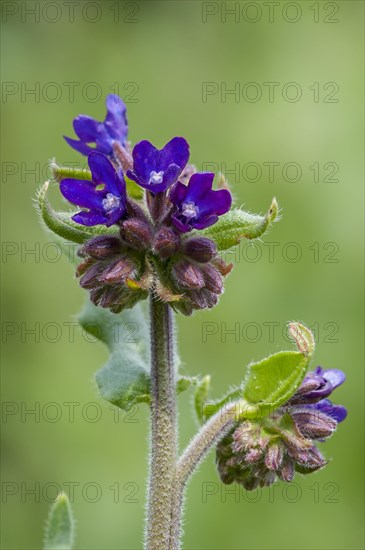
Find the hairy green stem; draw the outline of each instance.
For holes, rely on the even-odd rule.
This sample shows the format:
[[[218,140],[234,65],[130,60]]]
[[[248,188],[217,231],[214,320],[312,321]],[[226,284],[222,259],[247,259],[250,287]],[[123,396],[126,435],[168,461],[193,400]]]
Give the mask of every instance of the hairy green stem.
[[[228,433],[238,419],[242,417],[242,413],[247,407],[247,403],[243,401],[228,403],[206,422],[187,447],[177,463],[173,485],[173,492],[171,522],[171,550],[177,550],[181,547],[180,544],[182,533],[181,523],[185,489],[188,481],[191,476],[196,470],[201,462],[206,456],[214,445]]]
[[[150,306],[151,328],[151,393],[152,397],[151,410],[151,442],[150,475],[148,500],[145,550],[167,550],[171,548],[170,542],[171,530],[171,502],[173,491],[173,484],[177,455],[177,433],[175,376],[173,356],[173,337],[172,314],[170,306],[151,297]]]

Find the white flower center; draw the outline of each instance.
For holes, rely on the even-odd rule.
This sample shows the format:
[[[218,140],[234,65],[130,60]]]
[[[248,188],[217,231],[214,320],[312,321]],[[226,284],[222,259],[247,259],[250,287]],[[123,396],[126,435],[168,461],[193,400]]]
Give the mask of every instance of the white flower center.
[[[197,217],[199,212],[199,209],[194,202],[186,202],[182,204],[182,206],[181,211],[184,216],[189,219]]]
[[[162,183],[163,179],[164,173],[163,171],[158,172],[154,171],[151,171],[150,176],[150,183],[154,184],[158,184]]]
[[[120,206],[120,198],[116,196],[111,193],[108,193],[104,199],[103,198],[102,204],[105,211],[109,211],[114,209],[115,208]]]

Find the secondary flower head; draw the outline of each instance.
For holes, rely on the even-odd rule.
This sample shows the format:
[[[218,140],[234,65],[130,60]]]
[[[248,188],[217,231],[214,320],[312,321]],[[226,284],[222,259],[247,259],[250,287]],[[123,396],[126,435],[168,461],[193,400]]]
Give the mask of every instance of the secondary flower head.
[[[144,140],[136,144],[132,152],[133,160],[133,169],[127,171],[127,176],[139,185],[155,194],[166,191],[176,181],[188,162],[189,156],[189,146],[185,139],[181,137],[175,137],[160,150],[156,149],[149,141]]]
[[[214,173],[195,173],[191,177],[187,186],[178,181],[170,193],[170,200],[174,204],[175,208],[172,218],[172,222],[179,231],[183,232],[187,232],[193,229],[201,230],[210,226],[217,222],[219,216],[226,213],[231,208],[232,198],[230,192],[224,189],[215,191],[211,189],[214,177]]]
[[[113,155],[113,145],[115,141],[124,147],[128,133],[128,124],[126,114],[126,107],[121,98],[113,94],[108,94],[106,101],[107,113],[104,121],[100,122],[87,115],[79,115],[73,120],[73,125],[75,132],[79,140],[64,137],[68,144],[83,155],[88,155],[95,150],[109,156]],[[89,145],[94,143],[94,147]]]
[[[237,425],[219,444],[217,450],[217,462],[219,474],[223,482],[227,484],[234,482],[241,484],[248,490],[274,483],[276,477],[288,482],[292,481],[295,471],[306,474],[315,471],[325,466],[327,462],[316,446],[316,441],[323,441],[335,431],[337,424],[345,419],[347,415],[345,407],[334,404],[317,393],[315,399],[312,392],[326,388],[325,392],[327,396],[339,385],[344,382],[345,376],[342,371],[333,369],[325,370],[319,367],[315,371],[308,374],[295,394],[288,402],[268,416],[259,421],[245,421]],[[313,387],[317,384],[317,390]]]
[[[74,221],[82,225],[88,226],[103,225],[110,226],[120,221],[123,217],[126,211],[126,185],[121,170],[116,171],[110,161],[101,153],[93,152],[88,157],[88,161],[92,176],[92,181],[67,178],[62,180],[60,184],[60,189],[64,197],[71,202],[84,209],[71,217]]]

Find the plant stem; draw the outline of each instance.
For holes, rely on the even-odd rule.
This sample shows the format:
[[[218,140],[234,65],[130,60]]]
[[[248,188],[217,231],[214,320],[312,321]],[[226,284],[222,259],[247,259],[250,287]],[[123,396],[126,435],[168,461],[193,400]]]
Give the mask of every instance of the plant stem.
[[[173,490],[172,486],[176,464],[177,454],[177,433],[175,377],[173,355],[173,335],[172,314],[170,306],[151,297],[150,306],[151,328],[151,393],[152,397],[151,410],[151,444],[150,475],[148,499],[146,538],[145,546],[146,550],[170,550],[171,501]]]
[[[180,547],[180,542],[182,533],[181,528],[181,521],[185,489],[189,479],[214,445],[228,433],[238,419],[242,417],[242,412],[247,407],[247,403],[243,401],[237,401],[226,405],[207,421],[192,440],[180,458],[177,463],[173,487],[172,513],[171,524],[171,550],[178,550]]]

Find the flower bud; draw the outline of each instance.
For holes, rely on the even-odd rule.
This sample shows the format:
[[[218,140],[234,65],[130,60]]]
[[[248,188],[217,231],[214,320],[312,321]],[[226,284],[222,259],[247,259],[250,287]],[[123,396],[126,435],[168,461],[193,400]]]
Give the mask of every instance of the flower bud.
[[[149,249],[152,243],[152,231],[150,225],[145,221],[141,219],[136,218],[132,218],[125,221],[122,226],[121,231],[121,235],[123,240],[129,245],[138,250],[142,250]]]
[[[183,253],[187,255],[198,262],[203,263],[209,262],[217,253],[217,247],[215,243],[211,240],[203,237],[199,237],[186,240],[183,245]]]
[[[221,294],[223,291],[223,284],[222,277],[217,269],[209,264],[204,266],[203,273],[205,285],[207,289],[215,294]]]
[[[136,267],[132,260],[128,258],[120,258],[115,261],[107,265],[106,269],[98,276],[98,280],[102,283],[109,285],[113,285],[117,283],[121,283],[125,281],[129,277],[130,277],[135,270]]]
[[[286,482],[292,482],[296,470],[300,473],[310,473],[326,466],[326,460],[315,445],[315,441],[328,437],[333,433],[337,426],[346,416],[345,408],[334,404],[326,399],[313,404],[311,392],[317,390],[312,383],[315,378],[322,378],[322,386],[329,382],[335,387],[345,380],[342,372],[334,369],[324,370],[318,366],[315,371],[308,373],[297,393],[303,397],[300,405],[290,400],[267,416],[261,419],[240,422],[218,445],[216,457],[219,475],[224,483],[236,482],[243,485],[248,491],[260,486],[271,485],[277,477]],[[310,387],[309,393],[304,392]]]
[[[186,260],[182,260],[173,266],[173,274],[176,281],[179,286],[188,288],[189,289],[198,289],[204,287],[204,277],[202,272],[200,268]]]
[[[122,245],[121,241],[117,237],[105,235],[101,235],[87,241],[84,245],[79,251],[79,255],[83,256],[87,255],[91,256],[96,259],[103,259],[109,256],[114,255],[120,253],[122,249]]]
[[[154,241],[154,250],[163,260],[171,256],[177,252],[179,246],[180,240],[175,231],[171,228],[164,226],[156,233]]]

